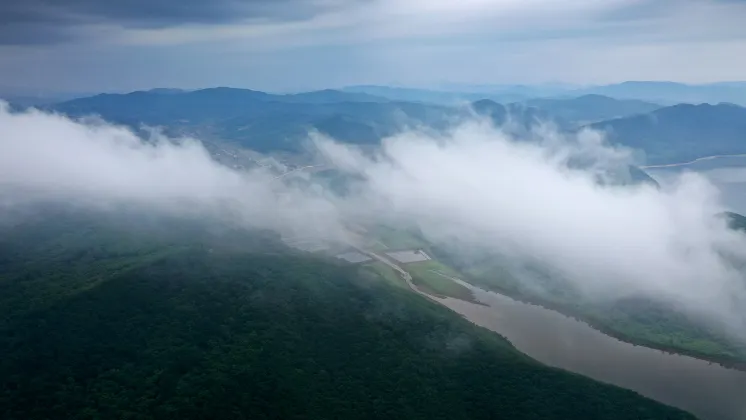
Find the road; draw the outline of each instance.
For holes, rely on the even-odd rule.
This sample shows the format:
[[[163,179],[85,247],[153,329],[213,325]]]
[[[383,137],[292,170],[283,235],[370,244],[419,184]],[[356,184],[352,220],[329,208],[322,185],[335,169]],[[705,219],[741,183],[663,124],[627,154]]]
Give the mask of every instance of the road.
[[[388,258],[374,252],[363,249],[355,246],[355,249],[359,252],[369,256],[385,264],[395,270],[403,279],[411,290],[416,293],[426,297],[434,301],[439,302],[439,299],[422,291],[413,283],[411,274],[393,261]]]
[[[738,154],[734,155],[716,155],[703,157],[687,162],[669,164],[657,165],[642,166],[641,169],[649,169],[662,168],[682,166],[689,165],[697,162],[716,159],[720,158],[739,157],[746,157],[746,154]]]

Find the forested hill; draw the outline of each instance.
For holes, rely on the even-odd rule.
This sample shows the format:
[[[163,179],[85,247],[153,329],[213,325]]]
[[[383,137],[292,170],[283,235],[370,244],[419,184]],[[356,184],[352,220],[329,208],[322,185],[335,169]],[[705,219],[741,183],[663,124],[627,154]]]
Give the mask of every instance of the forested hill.
[[[0,355],[0,418],[7,420],[65,419],[431,419],[687,419],[691,416],[626,391],[536,363],[514,350],[507,342],[427,300],[352,267],[287,251],[270,239],[236,233],[222,242],[224,232],[151,222],[138,229],[138,218],[97,220],[62,216],[2,223],[0,238]]]

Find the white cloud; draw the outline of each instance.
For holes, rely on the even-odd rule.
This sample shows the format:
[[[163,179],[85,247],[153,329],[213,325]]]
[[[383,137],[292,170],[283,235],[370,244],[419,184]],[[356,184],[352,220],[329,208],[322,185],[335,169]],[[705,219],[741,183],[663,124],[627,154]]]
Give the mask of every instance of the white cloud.
[[[347,84],[398,82],[404,84],[425,84],[445,81],[472,83],[529,83],[560,81],[584,84],[617,82],[627,80],[670,80],[696,83],[742,78],[746,67],[746,4],[738,2],[691,0],[608,0],[526,0],[409,1],[373,0],[348,2],[330,1],[320,13],[303,20],[279,21],[256,20],[221,24],[186,24],[157,29],[126,29],[109,24],[89,28],[92,33],[76,43],[41,47],[0,47],[0,76],[8,85],[91,91],[147,88],[162,85],[190,88],[224,85],[274,90],[292,87],[322,88]],[[311,62],[312,69],[300,73],[296,69]]]
[[[483,125],[467,125],[458,129],[445,141],[436,142],[420,134],[410,133],[387,140],[382,158],[351,166],[368,179],[368,201],[379,205],[370,207],[381,215],[387,209],[406,222],[418,225],[425,235],[435,241],[452,241],[471,250],[498,250],[514,256],[538,259],[592,296],[610,300],[631,295],[641,295],[680,305],[704,318],[729,324],[740,335],[746,325],[746,278],[734,269],[724,254],[746,259],[746,238],[729,230],[712,216],[722,210],[717,190],[703,178],[693,175],[682,177],[674,187],[662,192],[652,187],[599,187],[587,172],[567,169],[567,156],[588,152],[587,142],[570,140],[574,146],[555,147],[517,142]],[[340,146],[327,145],[328,156],[337,156]],[[606,155],[618,157],[618,151]]]
[[[289,188],[275,179],[276,174],[262,168],[244,173],[216,163],[199,143],[191,139],[171,140],[155,133],[150,142],[143,142],[129,130],[99,121],[75,122],[61,116],[32,111],[24,114],[10,114],[5,106],[0,106],[0,194],[14,198],[24,204],[29,201],[55,199],[86,206],[129,204],[144,206],[173,214],[198,215],[202,214],[249,227],[274,229],[286,235],[300,234],[338,239],[343,235],[336,210],[331,202],[315,191]]]
[[[364,177],[360,192],[344,199],[322,189],[308,188],[289,177],[278,180],[265,170],[237,171],[218,164],[194,141],[176,142],[157,136],[145,144],[129,131],[100,122],[77,123],[59,116],[33,112],[16,115],[0,108],[0,202],[32,198],[57,199],[83,206],[124,203],[177,214],[198,214],[249,227],[271,228],[287,234],[300,234],[336,240],[347,237],[342,226],[349,222],[385,221],[417,226],[434,242],[446,240],[488,252],[505,252],[515,257],[535,257],[570,280],[576,287],[599,299],[612,299],[638,293],[682,306],[703,319],[728,325],[743,338],[746,285],[743,274],[734,270],[725,254],[746,262],[746,236],[727,230],[714,215],[723,210],[717,191],[701,176],[682,177],[671,189],[661,191],[651,187],[601,187],[593,180],[599,169],[629,163],[625,150],[603,148],[599,134],[588,132],[575,139],[545,131],[539,144],[516,141],[482,122],[467,124],[437,138],[413,131],[386,140],[381,155],[375,158],[365,157],[353,149],[318,138],[322,155],[344,170]],[[597,158],[592,171],[568,168],[568,162],[580,156]]]

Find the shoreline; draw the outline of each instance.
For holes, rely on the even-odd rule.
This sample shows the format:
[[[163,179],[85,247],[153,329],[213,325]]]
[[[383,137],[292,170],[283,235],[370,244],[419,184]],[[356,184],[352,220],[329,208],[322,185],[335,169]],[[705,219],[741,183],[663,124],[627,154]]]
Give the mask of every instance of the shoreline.
[[[538,306],[547,310],[553,311],[587,325],[597,331],[601,333],[624,343],[636,346],[640,346],[674,355],[689,357],[705,362],[716,364],[724,368],[739,371],[746,372],[746,361],[708,355],[684,349],[670,347],[630,336],[612,329],[602,324],[589,319],[568,309],[552,303],[535,299],[514,296],[498,288],[487,288],[487,286],[479,286],[465,281],[463,282],[473,287],[488,292],[496,293],[518,302],[534,306]]]

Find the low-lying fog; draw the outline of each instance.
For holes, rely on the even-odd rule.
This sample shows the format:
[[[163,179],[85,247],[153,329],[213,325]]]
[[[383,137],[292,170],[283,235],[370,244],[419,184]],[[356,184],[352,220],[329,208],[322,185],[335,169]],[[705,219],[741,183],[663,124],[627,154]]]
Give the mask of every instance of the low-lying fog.
[[[24,206],[41,199],[57,199],[93,208],[124,203],[173,214],[201,214],[246,227],[274,228],[278,232],[340,241],[351,240],[346,228],[351,223],[393,222],[419,228],[431,242],[539,259],[591,297],[610,299],[632,295],[652,297],[686,309],[693,316],[728,327],[734,336],[742,338],[746,328],[746,285],[743,274],[733,267],[733,261],[746,258],[746,236],[729,230],[716,214],[727,209],[717,187],[704,176],[688,173],[667,180],[661,190],[649,185],[625,186],[597,182],[635,162],[630,151],[605,145],[603,135],[589,131],[568,137],[545,127],[533,132],[533,143],[513,138],[482,120],[473,120],[436,137],[412,130],[385,140],[379,152],[372,156],[314,134],[309,137],[328,166],[358,178],[355,190],[345,196],[298,179],[310,176],[304,170],[283,178],[267,167],[241,171],[218,164],[197,140],[164,138],[156,133],[144,142],[127,129],[96,120],[78,121],[37,111],[11,113],[5,105],[0,106],[0,202]]]

